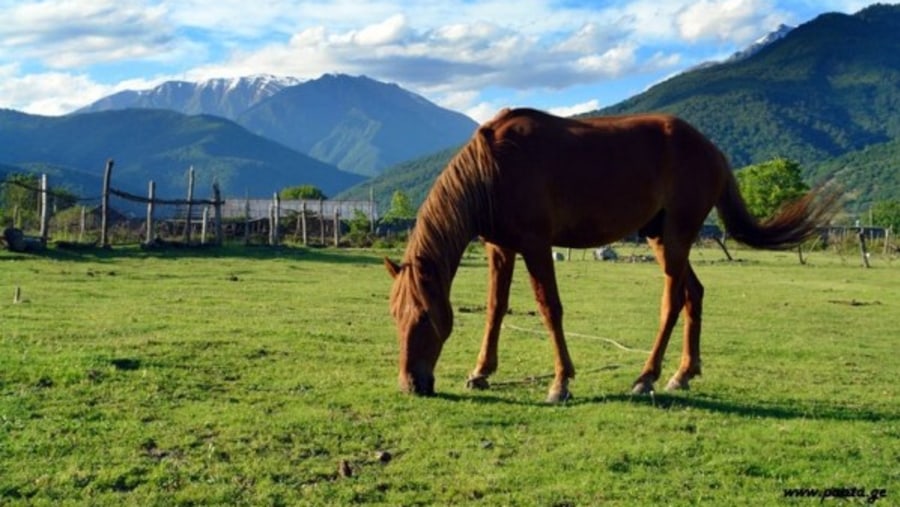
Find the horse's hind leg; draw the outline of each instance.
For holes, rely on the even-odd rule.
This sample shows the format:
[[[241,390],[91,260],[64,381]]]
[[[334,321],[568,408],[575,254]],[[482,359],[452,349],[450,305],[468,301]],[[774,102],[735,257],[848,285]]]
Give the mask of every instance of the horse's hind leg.
[[[682,247],[677,244],[663,244],[662,238],[648,238],[648,242],[652,248],[657,259],[664,272],[665,278],[660,313],[660,326],[651,352],[644,366],[640,375],[633,386],[632,391],[637,394],[647,393],[653,391],[653,383],[660,377],[663,358],[673,329],[677,321],[678,316],[685,303],[685,291],[684,286],[688,268],[687,262],[689,247]]]
[[[684,338],[681,362],[679,369],[669,381],[666,387],[667,390],[681,389],[688,390],[690,379],[701,374],[700,343],[702,304],[704,289],[692,268],[688,264],[684,288],[685,297],[684,312]]]
[[[484,335],[476,366],[467,381],[467,387],[475,389],[489,389],[488,377],[497,370],[498,362],[498,343],[502,320],[508,309],[509,292],[515,263],[515,252],[490,243],[486,243],[486,251],[489,263],[489,279],[486,323]]]

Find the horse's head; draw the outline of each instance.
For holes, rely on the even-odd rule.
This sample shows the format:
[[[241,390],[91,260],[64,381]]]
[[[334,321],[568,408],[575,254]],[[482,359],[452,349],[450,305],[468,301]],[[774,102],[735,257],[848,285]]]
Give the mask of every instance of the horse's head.
[[[451,333],[453,321],[452,311],[449,300],[449,283],[441,277],[434,265],[421,259],[401,266],[385,258],[385,266],[394,279],[390,297],[390,311],[397,325],[399,349],[399,384],[402,391],[425,395],[434,395],[434,369],[444,343]]]

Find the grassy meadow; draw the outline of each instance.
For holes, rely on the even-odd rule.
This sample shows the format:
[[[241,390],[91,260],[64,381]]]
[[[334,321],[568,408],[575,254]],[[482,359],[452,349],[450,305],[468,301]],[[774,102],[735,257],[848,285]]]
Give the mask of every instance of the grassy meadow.
[[[396,333],[386,307],[390,282],[380,256],[400,257],[400,251],[228,247],[201,251],[143,252],[128,246],[105,252],[50,251],[38,256],[0,253],[0,505],[344,505],[356,503],[394,505],[772,505],[865,504],[874,491],[876,505],[900,505],[900,344],[900,260],[874,255],[871,269],[860,268],[858,255],[813,251],[801,266],[795,254],[733,250],[739,262],[724,262],[720,249],[695,249],[691,258],[706,289],[703,341],[704,375],[692,382],[692,391],[638,398],[627,394],[647,355],[618,349],[598,338],[611,338],[634,349],[649,349],[657,324],[662,279],[656,264],[583,260],[581,251],[557,266],[570,349],[579,373],[571,385],[575,398],[563,407],[543,404],[553,362],[521,262],[514,280],[511,307],[501,339],[500,369],[489,392],[466,391],[463,381],[475,362],[483,327],[487,265],[481,250],[474,247],[464,258],[452,291],[457,323],[436,370],[438,397],[416,398],[396,392]],[[680,360],[680,325],[670,346],[661,387]],[[809,498],[785,497],[785,488],[819,489]],[[648,254],[642,246],[619,245],[620,256]]]

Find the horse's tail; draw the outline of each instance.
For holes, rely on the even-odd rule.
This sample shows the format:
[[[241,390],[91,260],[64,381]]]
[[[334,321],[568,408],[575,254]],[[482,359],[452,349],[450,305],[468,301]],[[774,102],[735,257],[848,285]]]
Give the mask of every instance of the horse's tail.
[[[767,249],[786,249],[794,247],[813,237],[818,227],[825,225],[834,213],[840,195],[832,189],[818,188],[811,191],[799,198],[782,206],[773,216],[761,222],[750,214],[740,193],[735,176],[725,163],[725,186],[716,205],[717,211],[731,237],[740,242],[752,247]]]

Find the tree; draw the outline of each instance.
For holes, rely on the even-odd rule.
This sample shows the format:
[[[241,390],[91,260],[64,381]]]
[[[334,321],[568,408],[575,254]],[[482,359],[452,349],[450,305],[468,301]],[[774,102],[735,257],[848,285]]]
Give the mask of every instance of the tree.
[[[759,219],[763,219],[774,215],[781,206],[804,195],[810,189],[802,180],[800,165],[795,161],[783,158],[777,158],[770,161],[745,167],[736,173],[739,188],[750,213]],[[800,263],[805,264],[801,247],[797,248]]]
[[[884,200],[873,203],[871,207],[871,212],[873,225],[886,228],[891,227],[895,234],[900,230],[900,200]]]
[[[800,165],[794,161],[782,158],[778,158],[770,161],[745,167],[736,172],[739,188],[751,214],[760,219],[772,216],[782,205],[804,195],[810,188],[802,181]]]
[[[0,192],[0,199],[2,203],[4,218],[12,221],[14,227],[22,228],[24,223],[34,222],[38,216],[39,193],[37,190],[39,186],[38,177],[33,174],[26,174],[12,173],[7,176]]]
[[[358,209],[354,209],[352,218],[349,221],[349,232],[347,236],[351,245],[357,247],[368,246],[371,242],[370,230],[371,226],[369,217],[362,211]]]
[[[393,193],[390,208],[387,213],[383,216],[383,220],[387,223],[392,223],[406,221],[414,219],[416,212],[412,205],[408,196],[402,190],[398,190]]]
[[[307,184],[283,188],[279,193],[279,197],[284,200],[325,200],[327,197],[322,190],[312,185]]]

